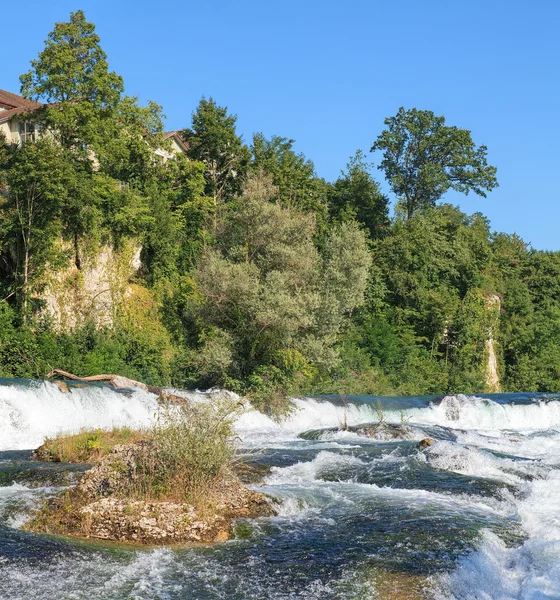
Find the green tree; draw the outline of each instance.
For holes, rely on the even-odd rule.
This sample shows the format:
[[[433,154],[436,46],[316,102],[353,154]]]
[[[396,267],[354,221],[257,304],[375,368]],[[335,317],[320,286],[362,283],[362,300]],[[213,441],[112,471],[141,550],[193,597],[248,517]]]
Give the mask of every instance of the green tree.
[[[180,154],[173,160],[167,162],[158,182],[148,190],[148,201],[155,221],[146,233],[143,254],[143,261],[147,269],[147,278],[150,283],[176,281],[180,275],[192,271],[194,265],[206,243],[213,212],[212,199],[204,196],[205,182],[205,164],[188,159]]]
[[[203,97],[192,117],[192,127],[185,129],[181,133],[188,147],[187,155],[190,159],[204,163],[206,167],[205,177],[206,181],[205,194],[213,199],[215,214],[221,204],[230,200],[241,191],[250,159],[250,152],[240,136],[236,134],[236,125],[237,117],[227,113],[227,107],[219,107],[212,98],[207,100]],[[214,221],[215,227],[217,222],[216,215]]]
[[[95,149],[105,133],[104,119],[112,113],[119,102],[123,91],[122,78],[109,70],[106,56],[100,45],[100,40],[92,23],[87,22],[83,10],[71,13],[69,22],[57,23],[46,41],[45,48],[36,59],[31,61],[31,70],[20,77],[22,96],[48,103],[40,111],[40,119],[62,145],[85,159],[90,151]]]
[[[52,256],[53,242],[60,233],[61,228],[59,219],[62,205],[67,194],[70,172],[62,149],[48,138],[43,138],[35,143],[12,148],[7,179],[9,190],[7,202],[4,208],[9,222],[9,242],[12,246],[15,263],[11,269],[14,279],[14,290],[25,319],[28,314],[28,306],[33,288]]]
[[[317,177],[313,162],[300,153],[296,153],[293,149],[294,140],[277,136],[266,139],[262,133],[258,133],[253,136],[252,152],[253,156],[252,170],[256,173],[263,172],[271,176],[273,184],[278,190],[276,200],[285,206],[304,211],[311,211],[315,213],[320,226],[326,222],[327,210],[326,198],[327,186],[323,180]]]
[[[372,146],[371,151],[379,150],[383,152],[383,159],[379,167],[383,171],[394,193],[403,202],[407,218],[411,218],[418,210],[433,205],[450,189],[467,194],[471,191],[485,198],[487,192],[497,187],[496,168],[486,163],[487,147],[483,146],[476,147],[468,130],[446,125],[444,116],[437,116],[431,111],[413,109],[407,110],[401,107],[396,116],[385,119],[386,129],[380,134]]]
[[[379,185],[371,175],[371,166],[366,160],[363,151],[359,150],[351,157],[347,167],[347,171],[343,172],[333,185],[329,193],[329,208],[332,215],[338,221],[356,220],[367,228],[372,240],[382,236],[387,232],[389,224],[388,213],[388,199],[381,191]]]
[[[103,143],[95,148],[100,170],[117,180],[142,191],[162,176],[162,165],[156,151],[160,149],[166,151],[166,143],[163,139],[163,120],[162,107],[151,100],[146,106],[140,106],[136,97],[124,96],[115,109],[105,124],[107,135]]]
[[[283,372],[313,368],[328,369],[337,363],[336,342],[354,308],[363,301],[370,258],[363,232],[356,225],[344,224],[334,229],[326,241],[322,256],[312,243],[316,225],[313,215],[286,208],[270,201],[278,193],[268,176],[248,181],[241,201],[230,209],[226,226],[217,239],[215,247],[207,251],[199,262],[194,276],[197,289],[202,296],[199,312],[207,326],[214,328],[205,338],[198,360],[205,356],[213,356],[216,364],[213,371],[227,370],[230,376],[246,378],[260,366],[271,366]],[[219,351],[218,343],[228,348]],[[213,370],[206,363],[205,372]]]

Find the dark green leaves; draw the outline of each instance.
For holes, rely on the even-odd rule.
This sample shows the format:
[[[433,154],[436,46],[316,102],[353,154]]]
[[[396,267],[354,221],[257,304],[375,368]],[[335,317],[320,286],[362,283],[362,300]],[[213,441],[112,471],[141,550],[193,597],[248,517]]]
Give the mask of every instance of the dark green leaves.
[[[446,125],[444,117],[435,116],[433,112],[414,109],[406,110],[401,107],[396,116],[387,118],[385,122],[387,128],[378,137],[371,149],[383,151],[383,159],[379,167],[383,171],[394,193],[404,204],[407,218],[411,217],[420,209],[433,205],[450,189],[467,194],[471,191],[482,196],[497,186],[496,168],[487,164],[485,146],[476,147],[468,130]]]

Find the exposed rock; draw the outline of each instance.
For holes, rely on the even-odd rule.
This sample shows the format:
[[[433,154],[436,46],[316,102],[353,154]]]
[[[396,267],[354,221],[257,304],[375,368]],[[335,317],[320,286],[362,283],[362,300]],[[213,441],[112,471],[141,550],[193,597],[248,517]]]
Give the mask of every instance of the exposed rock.
[[[152,443],[148,440],[141,440],[132,444],[121,444],[114,446],[109,454],[88,471],[84,475],[76,487],[79,492],[88,497],[106,497],[117,493],[123,488],[125,484],[135,480],[140,458],[149,451]]]
[[[500,392],[501,388],[498,367],[498,362],[496,354],[495,342],[496,332],[499,326],[499,321],[501,309],[501,300],[499,296],[491,294],[484,297],[486,310],[491,316],[490,321],[491,323],[488,329],[488,338],[485,342],[485,356],[486,360],[485,371],[485,383],[487,392]]]
[[[419,450],[423,450],[431,446],[435,443],[435,440],[431,438],[428,437],[423,439],[418,443]]]
[[[443,405],[445,413],[446,419],[450,421],[457,421],[460,419],[461,407],[461,403],[458,397],[454,395],[448,395],[450,396],[445,396],[432,400],[430,404],[437,405]]]
[[[61,380],[59,380],[54,382],[55,384],[58,388],[60,392],[65,393],[70,393],[70,390],[66,382]]]
[[[89,537],[108,540],[137,542],[142,543],[164,543],[212,541],[225,541],[229,539],[231,524],[229,520],[220,514],[200,519],[194,508],[187,504],[180,504],[169,502],[132,501],[111,497],[99,499],[77,510],[82,527],[82,533]]]
[[[384,441],[405,440],[414,439],[414,434],[412,429],[409,425],[388,423],[384,421],[379,422],[361,424],[356,426],[334,427],[307,431],[298,435],[301,439],[318,440],[323,438],[324,434],[341,432],[342,431],[348,431],[356,434],[360,436],[366,437],[380,441]]]
[[[347,430],[357,434],[358,435],[383,441],[388,441],[398,439],[412,439],[413,435],[412,428],[406,425],[400,424],[393,424],[382,421],[378,423],[357,425],[348,427]]]
[[[77,486],[48,502],[26,527],[38,531],[135,543],[160,544],[184,542],[225,542],[231,535],[233,519],[273,515],[275,511],[271,500],[262,494],[244,487],[232,472],[222,478],[213,493],[211,510],[205,510],[202,515],[190,504],[166,501],[137,500],[126,497],[126,491],[138,476],[142,455],[147,456],[153,451],[150,440],[142,440],[132,444],[115,446],[109,454],[83,475]]]
[[[167,390],[163,389],[159,395],[157,399],[158,404],[176,404],[182,406],[189,406],[189,401],[182,397],[172,393]]]
[[[102,245],[94,249],[94,244],[89,243],[87,251],[83,248],[78,249],[66,243],[61,243],[60,252],[69,255],[66,263],[61,269],[47,268],[44,277],[44,285],[39,296],[44,305],[43,312],[50,320],[56,330],[69,331],[87,322],[94,321],[99,328],[113,323],[117,308],[121,306],[132,292],[133,286],[130,281],[141,265],[139,258],[142,249],[136,240],[128,240],[118,250],[110,246]]]

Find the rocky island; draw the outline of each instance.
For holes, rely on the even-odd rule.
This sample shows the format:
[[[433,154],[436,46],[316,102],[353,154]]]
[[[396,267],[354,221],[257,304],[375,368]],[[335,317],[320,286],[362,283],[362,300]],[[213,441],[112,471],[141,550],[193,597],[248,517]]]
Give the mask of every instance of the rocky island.
[[[152,430],[141,433],[123,430],[111,432],[88,432],[47,441],[34,454],[35,459],[67,462],[96,461],[93,467],[84,473],[77,485],[46,501],[26,525],[26,529],[39,532],[149,545],[191,542],[221,542],[230,538],[234,519],[267,516],[275,513],[273,501],[265,495],[243,486],[233,468],[234,444],[231,427],[232,407],[223,402],[217,405],[176,406],[166,411]],[[118,443],[107,449],[109,442],[130,437],[130,443]]]

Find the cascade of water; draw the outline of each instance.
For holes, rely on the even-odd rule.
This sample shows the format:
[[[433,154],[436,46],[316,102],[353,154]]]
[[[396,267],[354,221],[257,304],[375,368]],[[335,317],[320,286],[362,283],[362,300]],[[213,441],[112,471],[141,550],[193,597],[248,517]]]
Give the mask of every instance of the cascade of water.
[[[41,444],[46,436],[53,436],[59,433],[75,433],[84,428],[108,428],[127,425],[138,427],[146,426],[151,422],[156,406],[155,397],[141,390],[131,390],[121,394],[107,386],[91,385],[71,388],[71,392],[63,393],[55,384],[48,382],[22,382],[0,385],[0,450],[34,448]]]
[[[386,565],[393,577],[424,578],[431,572],[431,588],[426,597],[444,600],[560,598],[560,397],[549,395],[500,395],[489,398],[460,395],[432,398],[381,399],[381,412],[376,398],[351,398],[345,407],[337,398],[295,398],[293,413],[280,423],[248,407],[235,423],[244,452],[266,472],[260,490],[275,496],[280,504],[278,517],[245,524],[244,534],[221,547],[183,550],[130,551],[122,554],[26,534],[18,530],[29,508],[55,492],[24,477],[29,466],[24,452],[0,452],[0,600],[31,597],[48,600],[66,597],[112,599],[165,597],[228,598],[343,598],[376,597],[391,578],[376,587]],[[158,406],[155,396],[139,390],[116,391],[104,385],[72,386],[68,394],[49,382],[0,382],[0,450],[30,449],[41,443],[44,437],[85,428],[150,425]],[[341,427],[377,422],[380,416],[388,423],[407,424],[407,440],[368,439]],[[209,401],[223,393],[175,392],[195,402]],[[421,452],[416,441],[429,434],[437,443]],[[16,484],[10,478],[9,469],[21,469]]]

